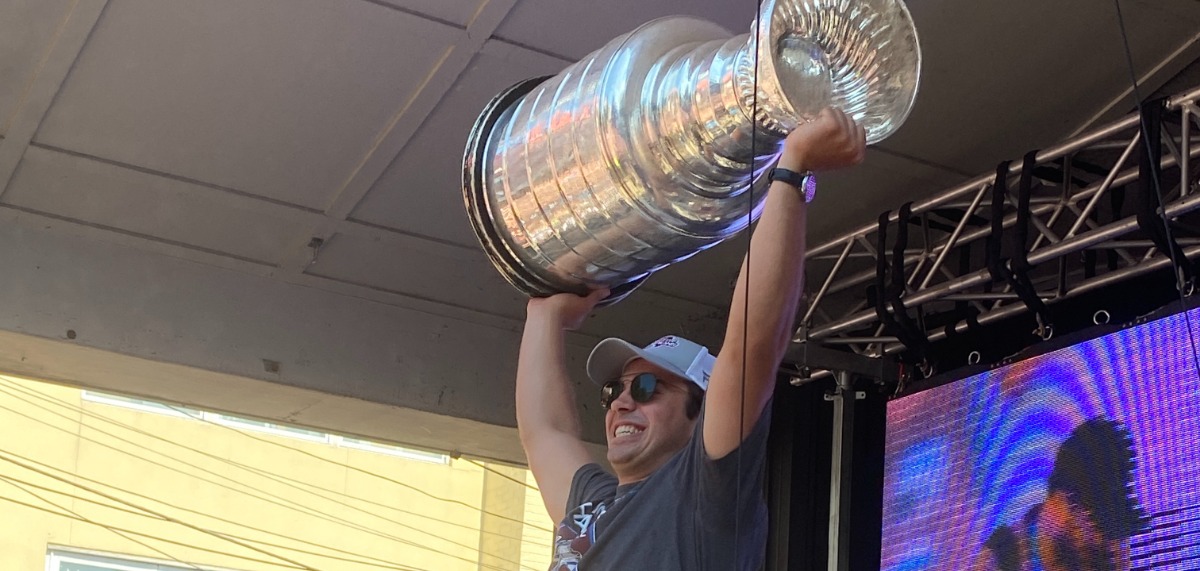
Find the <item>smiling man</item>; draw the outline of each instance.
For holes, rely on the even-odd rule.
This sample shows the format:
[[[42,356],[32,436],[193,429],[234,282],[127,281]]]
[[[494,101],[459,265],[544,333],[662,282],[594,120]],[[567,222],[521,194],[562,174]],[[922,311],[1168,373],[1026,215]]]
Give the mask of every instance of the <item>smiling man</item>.
[[[566,362],[564,331],[577,329],[607,291],[596,291],[587,297],[565,294],[530,300],[520,351],[516,391],[517,419],[523,446],[550,516],[559,522],[551,571],[752,570],[762,566],[766,537],[766,509],[761,485],[771,398],[777,371],[790,340],[802,285],[807,201],[812,199],[812,179],[802,174],[854,165],[864,158],[865,132],[841,111],[826,109],[813,121],[800,126],[786,138],[763,210],[735,288],[721,353],[715,359],[706,348],[676,335],[663,337],[641,349],[620,339],[606,339],[596,346],[588,361],[588,376],[601,387],[611,475],[593,462],[583,444]]]
[[[1131,568],[1130,539],[1145,530],[1147,522],[1134,490],[1135,456],[1131,434],[1121,423],[1097,417],[1078,425],[1058,449],[1046,487],[1046,496],[1043,502],[1030,508],[1019,523],[998,527],[988,538],[970,571],[1127,571]]]

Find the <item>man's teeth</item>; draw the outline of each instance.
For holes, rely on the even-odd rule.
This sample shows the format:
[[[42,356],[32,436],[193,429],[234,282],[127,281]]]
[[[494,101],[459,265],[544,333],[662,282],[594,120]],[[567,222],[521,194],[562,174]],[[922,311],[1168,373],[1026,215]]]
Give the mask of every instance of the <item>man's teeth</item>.
[[[615,432],[615,436],[622,436],[639,433],[643,431],[643,429],[638,428],[628,425],[624,425],[617,428]]]

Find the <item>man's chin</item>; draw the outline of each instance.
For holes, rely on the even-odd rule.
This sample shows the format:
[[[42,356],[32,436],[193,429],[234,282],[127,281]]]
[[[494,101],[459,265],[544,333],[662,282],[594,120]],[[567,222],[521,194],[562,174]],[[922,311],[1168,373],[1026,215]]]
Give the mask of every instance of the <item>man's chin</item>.
[[[637,463],[642,452],[635,442],[625,442],[624,443],[610,444],[608,448],[607,458],[609,463],[615,468],[619,466],[630,466]]]

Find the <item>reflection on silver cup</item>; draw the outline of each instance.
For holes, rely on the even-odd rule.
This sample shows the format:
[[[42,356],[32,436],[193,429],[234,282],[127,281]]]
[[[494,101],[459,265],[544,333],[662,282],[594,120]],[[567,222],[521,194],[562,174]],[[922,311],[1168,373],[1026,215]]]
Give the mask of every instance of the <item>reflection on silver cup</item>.
[[[776,0],[765,2],[751,33],[733,37],[715,24],[686,16],[658,19],[616,39],[555,76],[523,81],[495,97],[482,112],[470,135],[464,158],[464,197],[472,225],[489,258],[509,282],[528,295],[542,296],[565,291],[581,293],[600,286],[614,289],[607,304],[625,297],[654,271],[713,246],[748,226],[761,212],[764,177],[785,134],[829,104],[841,108],[867,129],[869,143],[894,133],[907,116],[917,93],[921,54],[910,15],[901,0]]]

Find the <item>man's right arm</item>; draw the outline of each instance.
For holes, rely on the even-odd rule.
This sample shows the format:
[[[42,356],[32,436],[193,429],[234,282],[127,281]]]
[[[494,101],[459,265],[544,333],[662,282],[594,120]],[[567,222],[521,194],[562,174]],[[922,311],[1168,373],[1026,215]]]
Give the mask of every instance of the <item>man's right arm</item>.
[[[565,332],[579,327],[598,301],[608,294],[602,290],[585,297],[568,294],[560,294],[547,298],[534,298],[529,301],[519,357],[516,386],[516,408],[519,433],[531,469],[537,481],[548,512],[553,521],[559,522],[565,514],[567,499],[573,478],[578,469],[592,460],[582,440],[581,430],[566,364]]]

